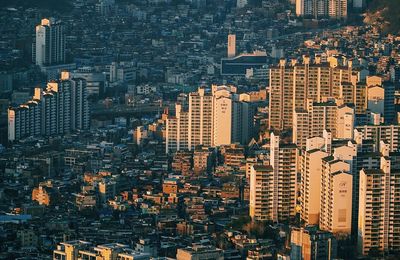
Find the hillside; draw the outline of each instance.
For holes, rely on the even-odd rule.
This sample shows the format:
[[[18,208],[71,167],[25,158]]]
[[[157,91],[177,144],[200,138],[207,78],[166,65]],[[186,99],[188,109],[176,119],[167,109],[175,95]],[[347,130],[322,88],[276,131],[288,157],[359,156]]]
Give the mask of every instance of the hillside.
[[[375,23],[379,23],[382,27],[382,31],[385,33],[394,33],[392,34],[400,33],[400,0],[369,0],[368,3],[368,8],[366,17],[365,22],[370,24]]]

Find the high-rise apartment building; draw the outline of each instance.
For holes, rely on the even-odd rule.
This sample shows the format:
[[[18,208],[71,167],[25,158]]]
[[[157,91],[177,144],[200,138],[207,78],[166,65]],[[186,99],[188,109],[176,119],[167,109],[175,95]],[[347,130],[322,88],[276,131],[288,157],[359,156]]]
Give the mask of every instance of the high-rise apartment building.
[[[298,162],[298,150],[296,145],[291,143],[282,143],[280,136],[273,133],[271,133],[270,142],[270,164],[273,168],[274,172],[272,199],[273,199],[273,205],[272,220],[277,221],[287,220],[295,216],[296,212],[295,208],[296,206],[297,178]]]
[[[322,63],[320,57],[316,57],[312,64],[309,57],[304,56],[301,64],[296,60],[292,60],[289,64],[283,58],[279,64],[270,68],[270,81],[269,124],[270,128],[279,130],[286,129],[291,129],[293,126],[293,117],[294,111],[298,111],[307,110],[310,101],[318,103],[324,102],[330,99],[337,99],[342,105],[343,95],[343,90],[341,86],[343,82],[351,82],[356,80],[354,75],[352,75],[352,68],[350,63],[345,66],[339,65],[336,58],[331,58],[328,63]]]
[[[379,118],[378,123],[384,122],[389,124],[395,122],[395,106],[394,108],[395,85],[391,82],[383,82],[383,78],[376,76],[366,76],[366,82],[349,83],[343,82],[341,83],[342,100],[344,104],[354,104],[355,112],[358,116],[358,124],[365,124],[359,120],[362,120],[367,112],[377,115]]]
[[[198,92],[193,92],[189,94],[189,134],[188,147],[196,147],[197,145],[212,146],[214,141],[213,137],[214,119],[214,105],[215,97],[210,93],[206,93],[205,88],[199,88]],[[225,126],[228,131],[230,135],[230,124]],[[224,104],[229,107],[227,108],[228,110],[231,106],[227,100],[228,104]],[[216,142],[222,143],[224,140],[219,140]],[[229,123],[230,123],[229,116],[228,118]]]
[[[229,34],[228,37],[228,43],[227,56],[228,58],[232,58],[236,56],[236,35],[234,34]]]
[[[272,166],[258,165],[252,165],[250,172],[250,191],[249,210],[249,214],[252,219],[259,220],[269,220],[273,219],[273,204],[272,195],[274,188],[273,186],[274,182],[274,174]]]
[[[384,151],[381,158],[380,167],[373,169],[363,169],[360,173],[359,198],[358,231],[358,250],[360,254],[365,255],[374,252],[400,252],[400,227],[399,229],[400,217],[399,211],[400,205],[400,170],[399,157],[398,153],[391,153]]]
[[[89,115],[89,107],[87,98],[86,83],[83,79],[64,79],[56,82],[49,82],[45,90],[38,88],[35,89],[35,93],[32,100],[17,107],[9,108],[8,113],[8,141],[15,141],[26,137],[33,136],[43,136],[60,135],[70,133],[78,129],[83,130],[88,129],[90,120]]]
[[[350,171],[353,177],[352,182],[352,202],[353,200],[352,207],[352,235],[354,239],[354,232],[357,232],[358,197],[358,185],[359,175],[357,169],[358,165],[357,164],[357,159],[359,155],[362,159],[362,154],[359,150],[358,146],[355,142],[351,140],[346,142],[341,145],[336,145],[333,149],[332,155],[337,159],[344,161],[350,165]],[[368,163],[364,164],[366,168]]]
[[[237,142],[247,144],[252,133],[254,112],[251,104],[244,101],[239,101],[239,95],[236,94],[236,88],[232,86],[217,86],[213,85],[210,92],[203,88],[199,88],[197,92],[193,92],[188,95],[188,106],[177,103],[174,116],[169,115],[166,121],[166,152],[168,153],[180,150],[192,150],[197,146],[201,145],[211,147],[225,145]]]
[[[279,136],[271,132],[271,140],[270,145],[271,149],[270,162],[270,166],[262,165],[253,165],[250,172],[250,215],[253,219],[258,220],[284,221],[290,219],[295,216],[296,212],[297,173],[297,147],[293,144],[282,143]]]
[[[308,149],[302,153],[301,172],[300,201],[301,209],[301,218],[306,225],[318,225],[319,222],[320,208],[321,199],[320,201],[321,188],[322,168],[322,159],[328,156],[329,154],[322,150],[313,148],[315,149]]]
[[[297,16],[301,16],[312,17],[317,19],[318,18],[326,17],[328,8],[327,4],[328,4],[327,0],[296,0],[296,14]]]
[[[390,139],[382,140],[377,144],[376,141],[365,135],[355,134],[356,137],[354,141],[348,142],[347,146],[335,147],[334,156],[347,162],[352,165],[353,183],[353,198],[352,221],[352,238],[355,242],[358,236],[359,197],[360,171],[362,170],[379,169],[381,163],[382,151],[391,151]]]
[[[347,11],[348,5],[348,0],[329,0],[329,17],[333,19],[346,19],[348,14],[348,9]]]
[[[351,172],[350,165],[344,161],[336,159],[332,156],[329,156],[322,159],[322,165],[320,205],[320,213],[319,224],[321,229],[334,233],[336,235],[346,237],[351,234],[352,206],[352,182],[353,178]]]
[[[52,65],[61,64],[65,63],[66,59],[65,52],[65,45],[66,41],[65,30],[64,26],[61,21],[57,20],[54,18],[49,18],[47,19],[42,19],[41,24],[36,26],[36,37],[35,41],[33,45],[33,60],[36,65],[43,66],[47,66]]]
[[[328,17],[332,19],[347,19],[347,5],[348,0],[296,0],[296,16],[302,16],[311,17],[315,19],[325,18]]]

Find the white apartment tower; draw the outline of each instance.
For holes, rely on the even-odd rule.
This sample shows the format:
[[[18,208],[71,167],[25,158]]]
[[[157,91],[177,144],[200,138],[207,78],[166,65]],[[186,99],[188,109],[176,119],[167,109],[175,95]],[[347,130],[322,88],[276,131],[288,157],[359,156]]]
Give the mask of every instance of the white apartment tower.
[[[232,138],[231,134],[232,134],[233,119],[232,114],[233,116],[233,109],[234,101],[232,100],[230,91],[224,89],[214,92],[214,113],[213,118],[214,134],[213,139],[214,137],[214,145],[218,146],[232,143],[231,142]]]
[[[33,60],[35,64],[41,66],[45,66],[65,63],[66,58],[65,55],[65,35],[64,26],[61,21],[57,20],[54,18],[50,18],[48,19],[42,19],[41,24],[36,26],[36,37],[35,41],[33,45]]]
[[[353,178],[349,164],[341,160],[336,159],[332,156],[329,156],[322,159],[322,165],[320,207],[320,213],[319,224],[321,229],[331,232],[339,236],[344,237],[349,236],[351,232],[352,216],[352,182]]]
[[[188,147],[195,147],[199,145],[209,146],[213,146],[213,132],[214,122],[213,118],[214,114],[214,96],[210,93],[206,93],[204,88],[199,88],[197,92],[193,92],[189,94],[189,136]]]
[[[329,154],[322,150],[313,148],[311,147],[307,147],[308,149],[304,152],[302,156],[301,169],[301,181],[300,192],[301,218],[305,223],[305,225],[319,225],[320,205],[321,182],[322,174],[322,159],[328,156]]]

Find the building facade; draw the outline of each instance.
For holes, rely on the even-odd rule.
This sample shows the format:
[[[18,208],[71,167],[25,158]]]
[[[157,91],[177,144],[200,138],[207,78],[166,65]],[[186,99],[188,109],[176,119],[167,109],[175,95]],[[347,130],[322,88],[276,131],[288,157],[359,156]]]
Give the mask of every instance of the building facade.
[[[300,200],[301,210],[301,218],[306,225],[319,225],[320,205],[321,182],[322,174],[322,158],[328,157],[328,153],[319,149],[313,149],[305,151],[302,155],[301,172]]]
[[[400,190],[400,179],[399,154],[386,151],[382,155],[379,169],[364,169],[360,171],[359,200],[358,229],[358,250],[360,254],[365,255],[375,252],[400,252],[400,231],[399,227],[400,219],[400,214],[397,213],[400,206],[399,198]]]
[[[61,64],[65,63],[66,59],[65,50],[65,45],[66,39],[64,26],[61,21],[57,20],[54,18],[50,18],[48,19],[42,19],[41,24],[36,26],[36,39],[33,45],[33,60],[36,65],[43,66],[47,66],[52,65]]]
[[[278,130],[291,129],[293,126],[293,116],[295,111],[307,110],[310,101],[317,103],[325,102],[330,99],[343,100],[343,90],[341,87],[342,82],[351,82],[356,80],[352,74],[352,68],[349,63],[347,66],[339,65],[337,58],[330,59],[329,62],[321,62],[320,57],[316,57],[312,64],[310,57],[304,55],[302,64],[296,60],[292,60],[289,64],[282,58],[278,66],[270,67],[270,83],[269,87],[270,91],[269,110],[269,127]]]
[[[296,0],[296,16],[304,16],[316,19],[326,18],[328,17],[332,19],[346,19],[347,17],[348,0]]]
[[[320,214],[319,223],[321,230],[329,231],[341,237],[346,237],[350,235],[351,231],[352,209],[352,182],[353,178],[351,172],[350,165],[343,161],[336,159],[332,156],[329,156],[322,159],[322,166],[320,206]]]
[[[181,150],[192,150],[198,146],[204,146],[211,147],[231,144],[237,142],[247,144],[253,131],[253,120],[254,113],[253,106],[245,101],[239,101],[239,97],[236,93],[236,88],[232,86],[215,86],[215,84],[209,92],[203,88],[199,88],[197,92],[193,92],[188,95],[188,106],[177,103],[175,107],[175,116],[169,115],[166,121],[166,153],[169,153]]]
[[[249,210],[249,214],[252,219],[259,220],[272,220],[273,205],[272,201],[273,200],[269,199],[273,192],[273,169],[271,166],[257,165],[252,165],[250,173],[250,193]]]
[[[79,79],[65,79],[54,82],[49,82],[45,90],[38,88],[35,89],[35,93],[32,99],[26,103],[16,107],[12,107],[8,109],[8,141],[16,141],[31,136],[47,136],[67,134],[79,129],[84,130],[89,129],[90,118],[89,111],[89,106],[87,98],[86,81]]]

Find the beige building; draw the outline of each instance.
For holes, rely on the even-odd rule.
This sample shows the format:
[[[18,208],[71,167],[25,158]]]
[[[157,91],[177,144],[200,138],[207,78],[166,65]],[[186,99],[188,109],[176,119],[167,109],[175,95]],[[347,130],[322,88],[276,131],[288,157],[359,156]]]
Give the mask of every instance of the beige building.
[[[230,145],[221,146],[220,148],[220,152],[224,159],[224,165],[230,167],[240,168],[241,166],[245,164],[245,150],[243,146],[235,144]]]
[[[355,120],[355,112],[353,108],[345,105],[343,105],[338,107],[336,117],[336,134],[335,138],[342,139],[353,139]]]
[[[247,101],[239,101],[239,95],[236,94],[236,87],[232,86],[219,86],[213,85],[210,91],[207,91],[203,88],[199,88],[197,92],[193,92],[188,95],[188,106],[176,103],[175,116],[169,115],[166,121],[166,153],[169,153],[181,150],[192,150],[197,146],[201,145],[210,147],[226,145],[236,142],[247,143],[252,132],[253,118],[253,113]]]
[[[355,100],[354,105],[355,103],[355,110],[356,114],[364,114],[366,111],[368,107],[367,96],[367,86],[364,84],[357,84],[353,91],[354,91],[355,95],[356,96],[350,96],[349,94],[349,99],[353,99]],[[351,84],[350,87],[353,87]]]
[[[386,252],[390,251],[400,253],[400,230],[399,226],[400,220],[400,215],[398,211],[400,204],[399,196],[400,192],[400,181],[399,156],[392,156],[386,151],[381,158],[381,164],[380,169],[363,169],[360,173],[359,198],[358,231],[358,250],[360,254],[367,255],[373,251]]]
[[[366,79],[366,84],[368,87],[375,86],[382,86],[383,82],[383,81],[382,77],[378,76],[367,76]]]
[[[199,88],[197,92],[193,92],[189,94],[189,124],[188,126],[189,130],[189,134],[188,147],[191,149],[198,145],[213,146],[213,124],[214,122],[213,117],[214,99],[211,93],[206,93],[204,88]]]
[[[348,0],[329,0],[329,17],[333,19],[347,19],[348,11]]]
[[[298,109],[294,112],[293,117],[293,126],[292,141],[300,148],[304,149],[306,146],[306,142],[307,140],[310,136],[310,130],[313,126],[310,126],[309,114],[307,110],[303,109]]]
[[[358,77],[352,74],[352,68],[350,62],[342,66],[336,58],[330,57],[329,62],[321,62],[320,57],[316,57],[312,63],[309,56],[304,56],[302,64],[295,60],[287,62],[283,58],[278,65],[270,68],[270,83],[269,88],[270,92],[269,111],[269,124],[270,128],[279,130],[286,129],[291,129],[293,126],[293,117],[294,111],[302,110],[307,110],[308,100],[312,100],[312,102],[320,103],[325,101],[330,98],[343,99],[343,92],[341,86],[343,82],[356,82]]]
[[[214,112],[212,117],[214,129],[213,130],[213,145],[218,146],[223,145],[230,144],[232,139],[232,128],[233,122],[232,118],[233,108],[233,102],[230,90],[226,89],[221,89],[214,92]]]
[[[256,165],[252,165],[250,173],[250,193],[249,210],[249,214],[252,219],[259,220],[271,220],[273,217],[273,201],[268,194],[272,194],[274,189],[273,185],[274,179],[274,174],[272,166]]]
[[[352,203],[352,176],[350,166],[349,164],[343,161],[336,159],[332,156],[329,156],[322,159],[322,166],[320,206],[320,215],[319,222],[321,230],[325,230],[331,232],[340,237],[347,237],[351,233]]]
[[[258,165],[253,165],[250,174],[250,215],[253,219],[260,220],[264,220],[281,221],[288,220],[295,216],[296,212],[297,173],[297,147],[293,144],[287,144],[281,143],[279,136],[272,133],[270,148],[271,152],[270,159],[270,166]]]
[[[268,165],[270,164],[269,155],[264,154],[260,154],[255,157],[247,157],[246,160],[245,168],[246,174],[246,178],[249,182],[250,178],[250,175],[252,167],[252,166],[257,165]]]
[[[304,152],[302,156],[301,171],[300,203],[301,207],[301,219],[304,221],[305,225],[319,225],[320,209],[321,178],[322,176],[322,159],[328,156],[327,152],[317,149],[311,149]]]

